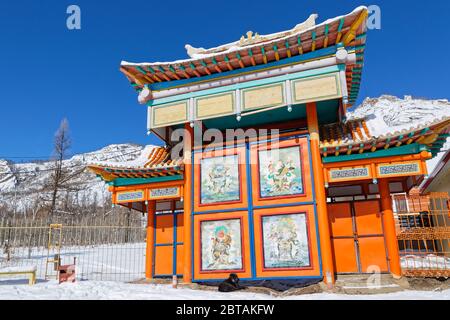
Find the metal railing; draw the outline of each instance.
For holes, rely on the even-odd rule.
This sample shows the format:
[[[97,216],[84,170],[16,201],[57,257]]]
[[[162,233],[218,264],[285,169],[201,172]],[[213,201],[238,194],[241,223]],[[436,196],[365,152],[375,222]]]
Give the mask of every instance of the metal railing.
[[[77,273],[78,280],[131,281],[145,276],[146,217],[138,213],[129,212],[92,217],[57,217],[52,219],[52,223],[62,223],[62,234],[60,246],[60,254],[61,264],[71,264],[76,257]],[[8,217],[0,218],[0,270],[5,267],[37,267],[37,279],[44,279],[47,258],[57,254],[57,250],[53,246],[49,251],[49,233],[50,229],[48,219],[29,219],[19,216],[14,218]]]
[[[407,276],[426,277],[450,277],[450,220],[449,197],[448,193],[431,193],[425,196],[417,195],[394,195],[393,198],[397,230],[397,235],[401,259],[402,273]]]

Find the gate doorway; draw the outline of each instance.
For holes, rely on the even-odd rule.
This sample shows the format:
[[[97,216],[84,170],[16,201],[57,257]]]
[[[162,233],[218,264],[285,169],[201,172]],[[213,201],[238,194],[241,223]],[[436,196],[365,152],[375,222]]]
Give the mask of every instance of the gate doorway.
[[[155,228],[153,253],[154,259],[153,258],[154,264],[152,269],[153,277],[158,278],[172,277],[173,275],[182,276],[183,264],[183,227],[184,223],[183,216],[183,203],[179,201],[172,200],[157,202],[156,207],[156,211],[154,224]]]
[[[389,272],[388,268],[387,257],[380,204],[378,200],[367,200],[365,201],[358,201],[331,203],[328,204],[328,213],[330,221],[332,244],[334,252],[335,262],[335,269],[338,274],[355,273]]]

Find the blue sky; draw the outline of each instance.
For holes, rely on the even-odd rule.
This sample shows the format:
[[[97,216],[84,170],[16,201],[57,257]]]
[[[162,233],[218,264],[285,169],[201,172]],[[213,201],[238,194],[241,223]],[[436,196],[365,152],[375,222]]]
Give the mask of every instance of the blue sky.
[[[168,61],[187,57],[183,46],[188,43],[194,46],[209,47],[236,40],[248,30],[264,34],[290,29],[314,12],[319,14],[319,22],[351,11],[359,5],[379,5],[382,12],[382,29],[369,31],[362,85],[358,103],[366,96],[374,97],[384,93],[402,96],[406,94],[425,98],[450,98],[450,60],[448,56],[450,46],[447,22],[450,6],[449,0],[435,1],[314,1],[300,0],[270,1],[260,0],[256,1],[234,0],[215,2],[211,1],[87,0],[27,0],[2,0],[0,4],[0,58],[2,64],[0,74],[0,158],[27,157],[47,157],[51,155],[53,136],[62,118],[68,117],[73,142],[71,152],[76,153],[96,150],[108,144],[131,142],[142,144],[155,143],[154,138],[146,136],[146,108],[138,104],[136,94],[119,70],[120,61]],[[81,7],[81,30],[67,30],[66,25],[66,9],[71,3]]]

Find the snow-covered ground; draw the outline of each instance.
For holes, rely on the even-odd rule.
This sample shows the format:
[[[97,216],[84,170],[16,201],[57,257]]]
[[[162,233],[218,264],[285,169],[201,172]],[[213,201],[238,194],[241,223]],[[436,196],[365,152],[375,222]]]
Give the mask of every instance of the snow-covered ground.
[[[260,293],[243,292],[223,293],[212,291],[196,290],[181,288],[174,289],[169,285],[141,284],[130,284],[117,282],[95,281],[81,281],[74,283],[64,283],[60,285],[53,281],[47,282],[39,282],[33,286],[25,284],[12,283],[0,285],[0,299],[5,300],[19,299],[40,300],[63,300],[67,299],[80,300],[113,300],[115,299],[126,300],[217,300],[221,299],[246,300],[283,299],[306,300],[326,300],[330,299],[335,300],[365,300],[369,299],[374,300],[382,299],[391,300],[413,300],[417,299],[450,300],[450,290],[440,291],[413,291],[408,290],[394,293],[371,295],[353,295],[322,293],[299,295],[294,296],[278,297]]]
[[[437,256],[433,254],[423,255],[414,255],[408,254],[410,255],[405,255],[401,257],[401,264],[402,268],[407,269],[430,269],[434,270],[439,269],[450,269],[450,258],[448,257]]]
[[[145,274],[145,242],[133,243],[89,246],[63,246],[60,253],[61,259],[61,264],[71,264],[76,257],[76,271],[77,279],[90,280],[111,280],[130,281],[143,278]],[[0,255],[0,272],[10,268],[31,268],[35,267],[37,270],[37,278],[42,280],[45,276],[45,270],[47,258],[47,249],[42,247],[33,247],[30,252],[27,248],[15,248],[10,261],[6,261],[4,257]],[[50,274],[57,274],[53,271],[53,264],[49,264]],[[52,259],[56,251],[51,251],[49,255]],[[0,283],[4,279],[0,277]]]

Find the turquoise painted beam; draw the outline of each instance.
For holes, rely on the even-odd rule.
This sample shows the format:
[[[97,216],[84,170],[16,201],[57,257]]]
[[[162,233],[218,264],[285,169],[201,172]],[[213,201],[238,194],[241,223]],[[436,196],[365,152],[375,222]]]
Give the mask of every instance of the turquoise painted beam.
[[[173,176],[164,176],[160,177],[144,178],[117,178],[109,182],[108,181],[108,185],[117,186],[127,186],[132,185],[145,184],[159,182],[174,181],[179,180],[183,180],[183,175],[175,175]]]
[[[413,143],[413,144],[387,149],[380,150],[373,152],[369,152],[358,154],[345,155],[326,157],[322,158],[323,163],[329,163],[349,161],[355,160],[370,159],[384,157],[388,157],[392,156],[401,155],[416,154],[422,151],[429,151],[428,147],[424,145]]]
[[[209,89],[181,94],[175,96],[171,96],[155,100],[151,100],[146,104],[149,106],[154,106],[177,101],[185,100],[194,97],[199,97],[214,94],[232,91],[238,89],[243,89],[261,85],[270,84],[280,82],[286,80],[290,80],[299,79],[311,76],[322,75],[332,73],[340,71],[337,65],[316,69],[310,70],[268,78],[245,82]]]

